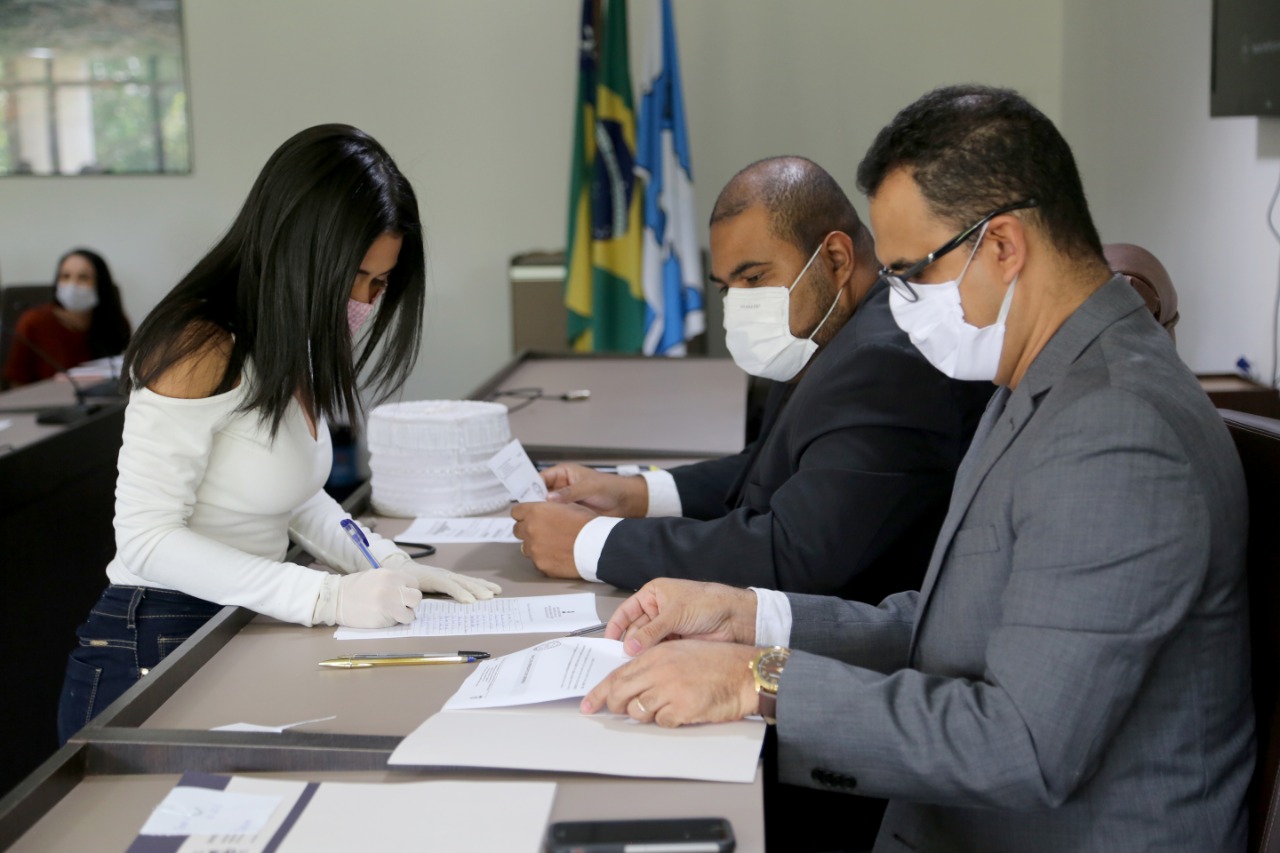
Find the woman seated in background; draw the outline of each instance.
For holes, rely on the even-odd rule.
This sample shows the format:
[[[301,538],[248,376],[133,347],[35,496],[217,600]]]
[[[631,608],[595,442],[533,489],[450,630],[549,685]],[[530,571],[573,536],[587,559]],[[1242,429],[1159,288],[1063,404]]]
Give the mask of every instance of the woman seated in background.
[[[120,354],[130,341],[130,325],[123,312],[120,296],[109,269],[102,257],[89,249],[77,248],[64,255],[59,261],[51,301],[24,312],[18,319],[13,343],[4,368],[4,379],[11,386],[18,386],[49,378],[57,373],[90,360]]]
[[[412,187],[380,144],[357,128],[336,124],[313,127],[290,138],[268,159],[229,231],[143,321],[126,354],[124,370],[129,397],[118,464],[115,515],[117,553],[105,570],[110,584],[77,632],[79,641],[68,662],[57,723],[63,743],[227,604],[241,606],[290,623],[377,628],[411,622],[423,592],[443,593],[466,603],[493,597],[499,586],[414,561],[390,541],[364,530],[376,570],[341,528],[346,512],[322,490],[333,461],[327,420],[360,421],[362,388],[379,401],[399,390],[415,364],[423,318],[426,267],[421,219]],[[291,537],[338,574],[283,561]]]

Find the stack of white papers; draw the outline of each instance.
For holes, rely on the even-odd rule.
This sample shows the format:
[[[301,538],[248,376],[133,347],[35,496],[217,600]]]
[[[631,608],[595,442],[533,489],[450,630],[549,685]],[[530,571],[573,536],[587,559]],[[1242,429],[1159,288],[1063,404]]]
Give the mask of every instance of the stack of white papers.
[[[476,767],[595,773],[620,776],[677,778],[746,783],[754,781],[766,726],[760,719],[668,729],[635,723],[629,717],[607,714],[583,715],[579,709],[580,698],[628,659],[617,641],[593,638],[563,638],[479,664],[441,712],[428,719],[400,743],[388,762],[393,765]]]

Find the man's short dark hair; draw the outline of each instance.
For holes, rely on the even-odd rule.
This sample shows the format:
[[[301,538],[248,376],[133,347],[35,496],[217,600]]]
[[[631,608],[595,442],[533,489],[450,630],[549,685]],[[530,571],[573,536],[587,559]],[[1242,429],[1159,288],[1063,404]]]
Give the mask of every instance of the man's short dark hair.
[[[815,251],[820,241],[832,231],[841,231],[851,236],[859,255],[869,250],[870,236],[849,199],[837,182],[821,167],[804,157],[781,156],[756,161],[739,171],[721,191],[710,218],[711,226],[739,215],[755,204],[761,204],[770,215],[771,230],[774,235],[792,244],[807,255]]]
[[[1078,170],[1069,146],[1049,119],[1020,95],[1011,90],[974,85],[937,88],[902,110],[878,135],[859,166],[857,177],[859,190],[873,197],[889,173],[908,167],[934,215],[961,229],[1001,206],[1034,197],[1039,207],[1018,215],[1037,222],[1057,249],[1070,257],[1091,256],[1102,258],[1102,245],[1089,212]]]

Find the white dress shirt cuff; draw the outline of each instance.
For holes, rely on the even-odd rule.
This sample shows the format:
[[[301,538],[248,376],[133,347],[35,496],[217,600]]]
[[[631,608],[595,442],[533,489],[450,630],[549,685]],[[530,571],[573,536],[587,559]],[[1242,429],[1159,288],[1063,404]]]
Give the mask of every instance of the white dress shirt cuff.
[[[645,479],[648,487],[648,505],[646,517],[678,517],[683,515],[682,504],[674,478],[667,470],[642,472],[641,476]]]
[[[778,591],[752,587],[757,597],[756,646],[789,646],[792,623],[792,615],[787,594]]]
[[[597,577],[598,563],[606,540],[613,527],[624,519],[608,517],[598,517],[588,522],[577,535],[573,547],[575,566],[580,576],[585,580],[593,582],[600,582]]]

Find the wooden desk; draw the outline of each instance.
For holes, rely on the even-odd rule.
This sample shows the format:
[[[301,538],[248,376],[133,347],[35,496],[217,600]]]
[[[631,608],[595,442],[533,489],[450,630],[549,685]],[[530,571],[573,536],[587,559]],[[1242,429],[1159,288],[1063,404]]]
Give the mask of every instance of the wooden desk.
[[[108,400],[98,412],[70,426],[36,424],[34,413],[0,415],[12,424],[0,432],[0,536],[6,592],[0,599],[0,640],[6,653],[0,664],[0,677],[8,687],[0,693],[0,718],[6,726],[4,761],[0,763],[0,793],[9,790],[57,749],[56,710],[68,653],[75,645],[74,632],[105,585],[104,569],[115,551],[112,523],[117,460],[123,425],[124,401]],[[75,403],[71,386],[64,381],[49,380],[0,394],[0,408],[47,408]]]

